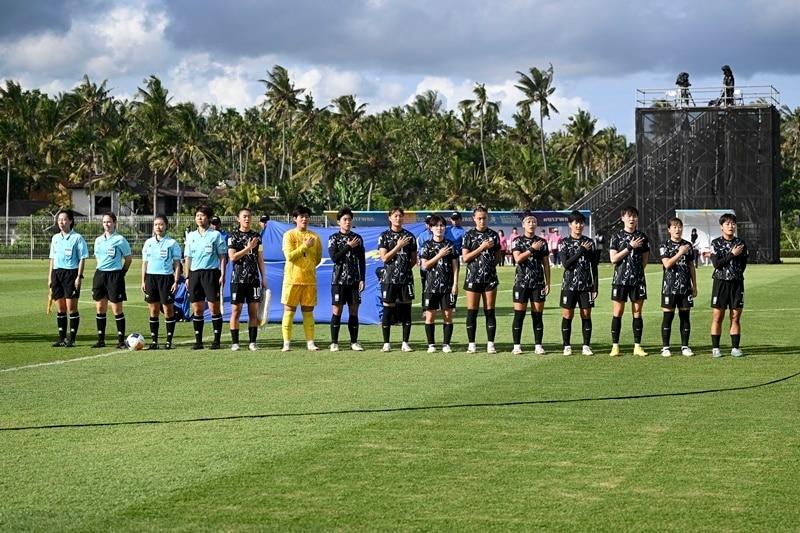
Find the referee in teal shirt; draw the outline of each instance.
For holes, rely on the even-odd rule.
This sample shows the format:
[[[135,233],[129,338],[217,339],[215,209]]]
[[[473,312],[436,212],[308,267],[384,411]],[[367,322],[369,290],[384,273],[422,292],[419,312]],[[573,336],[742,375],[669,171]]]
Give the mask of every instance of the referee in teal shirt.
[[[50,290],[50,298],[56,303],[57,313],[58,339],[52,347],[73,347],[75,342],[80,320],[78,308],[78,302],[85,264],[85,260],[88,256],[88,247],[84,237],[73,230],[75,222],[73,212],[69,210],[62,210],[57,215],[56,220],[60,231],[52,237],[49,256],[50,260],[48,278],[48,283]],[[67,337],[67,330],[68,324],[67,313],[69,313],[69,337]]]
[[[104,233],[95,240],[94,249],[94,254],[97,260],[97,268],[94,276],[92,290],[93,298],[96,303],[97,342],[92,347],[100,348],[105,346],[106,315],[109,302],[115,317],[117,332],[117,348],[125,348],[125,332],[126,326],[122,303],[127,299],[125,283],[125,276],[132,261],[132,255],[130,245],[124,237],[116,232],[116,224],[117,218],[114,213],[106,213],[102,219]]]

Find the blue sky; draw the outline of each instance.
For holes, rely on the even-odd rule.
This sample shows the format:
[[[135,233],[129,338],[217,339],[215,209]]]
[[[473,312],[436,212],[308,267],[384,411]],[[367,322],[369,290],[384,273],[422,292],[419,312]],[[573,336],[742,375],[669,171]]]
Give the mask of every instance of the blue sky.
[[[800,21],[800,2],[795,0],[705,1],[589,1],[513,0],[492,2],[471,0],[340,0],[336,1],[178,0],[0,0],[0,79],[15,79],[26,88],[38,88],[53,94],[73,88],[86,73],[97,82],[107,79],[116,97],[132,99],[149,74],[160,76],[175,102],[188,100],[243,109],[263,101],[264,86],[258,82],[275,63],[287,67],[297,86],[309,90],[320,107],[341,94],[353,94],[373,112],[409,102],[417,92],[436,88],[450,109],[469,96],[475,82],[485,83],[491,99],[500,101],[502,118],[509,120],[521,95],[514,87],[518,72],[554,64],[556,92],[553,100],[559,111],[545,126],[550,132],[561,127],[578,108],[589,110],[601,126],[614,125],[633,141],[635,92],[637,88],[671,88],[678,72],[689,71],[694,87],[721,85],[720,65],[731,64],[738,85],[774,85],[781,93],[781,102],[795,109],[800,103],[800,61],[796,36]]]

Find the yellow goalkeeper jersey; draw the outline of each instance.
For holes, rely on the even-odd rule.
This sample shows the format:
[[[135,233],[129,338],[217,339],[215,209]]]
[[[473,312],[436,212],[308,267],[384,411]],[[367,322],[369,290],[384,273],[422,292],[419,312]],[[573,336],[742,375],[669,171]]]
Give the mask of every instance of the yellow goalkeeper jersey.
[[[316,285],[316,268],[322,257],[322,248],[319,236],[314,232],[307,230],[291,229],[284,234],[282,247],[286,262],[283,283],[284,287],[295,285]],[[305,245],[305,241],[312,237],[314,241],[310,247]]]

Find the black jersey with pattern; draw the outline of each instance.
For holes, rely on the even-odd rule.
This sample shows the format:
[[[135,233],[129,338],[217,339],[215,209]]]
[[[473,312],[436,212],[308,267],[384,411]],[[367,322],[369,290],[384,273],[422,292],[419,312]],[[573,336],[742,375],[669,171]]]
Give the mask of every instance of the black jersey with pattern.
[[[447,255],[443,257],[431,268],[427,269],[425,281],[424,293],[437,294],[450,293],[454,282],[454,274],[453,261],[458,259],[456,252],[455,245],[452,241],[445,239],[439,242],[432,239],[424,242],[420,251],[420,259],[429,260],[436,256],[444,247],[451,246],[451,252]]]
[[[660,259],[670,259],[677,255],[681,246],[688,245],[690,250],[688,254],[682,255],[678,261],[669,269],[665,268],[663,273],[662,294],[675,295],[683,295],[692,293],[690,267],[693,263],[693,257],[692,246],[689,241],[682,239],[677,243],[669,239],[659,246]]]
[[[562,291],[585,292],[598,292],[598,273],[599,253],[593,242],[589,237],[583,235],[577,239],[570,236],[559,239],[559,258],[564,268],[562,287]],[[587,243],[593,244],[591,248],[587,250],[582,244]]]
[[[637,229],[630,233],[623,229],[612,235],[610,243],[610,250],[623,251],[633,239],[644,238],[643,244],[638,248],[633,249],[626,257],[616,264],[612,284],[615,285],[639,285],[645,283],[645,279],[643,259],[643,255],[649,251],[649,240],[643,232]]]
[[[476,250],[486,240],[493,240],[494,246],[483,251],[475,258],[467,264],[467,270],[465,283],[470,284],[489,284],[498,282],[498,278],[496,269],[497,263],[497,254],[500,249],[500,238],[497,232],[489,228],[481,232],[473,228],[466,232],[463,237],[462,246],[469,252]]]
[[[332,276],[332,285],[357,285],[360,281],[364,280],[365,274],[365,250],[361,236],[354,232],[343,233],[340,231],[331,235],[328,240],[328,249],[329,255],[334,264]],[[354,238],[358,238],[361,243],[352,249],[347,243]]]
[[[547,241],[537,236],[528,237],[523,234],[518,237],[514,242],[512,251],[517,251],[523,253],[531,251],[531,255],[523,261],[517,262],[516,266],[514,283],[515,287],[526,288],[539,288],[544,287],[546,281],[545,278],[543,259],[549,256],[549,250]],[[538,242],[543,242],[543,247],[537,250],[532,247]]]
[[[378,240],[378,248],[389,251],[393,249],[401,238],[408,237],[410,240],[408,244],[402,248],[390,259],[385,264],[385,272],[381,282],[388,284],[404,284],[413,283],[413,266],[412,261],[414,254],[417,250],[417,245],[416,240],[412,233],[405,229],[398,232],[389,229],[381,233]]]
[[[748,258],[748,251],[745,242],[740,238],[735,236],[732,240],[727,240],[723,237],[718,237],[712,241],[712,261],[715,267],[712,278],[727,281],[743,281]],[[735,256],[731,253],[731,249],[738,244],[745,245],[744,251],[740,255]]]
[[[260,283],[260,272],[258,262],[258,258],[259,248],[257,247],[238,260],[233,261],[232,275],[231,284],[251,284],[255,285]],[[236,228],[228,235],[227,240],[228,249],[232,249],[236,252],[244,250],[250,240],[254,238],[258,239],[260,247],[262,242],[260,234],[251,230],[244,232]]]

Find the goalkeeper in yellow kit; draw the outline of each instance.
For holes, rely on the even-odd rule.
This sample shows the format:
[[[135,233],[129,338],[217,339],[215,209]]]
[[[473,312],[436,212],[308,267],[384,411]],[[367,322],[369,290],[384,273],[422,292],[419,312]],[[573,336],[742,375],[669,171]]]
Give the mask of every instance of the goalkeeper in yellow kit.
[[[301,307],[304,331],[308,350],[315,351],[319,350],[314,341],[314,326],[313,309],[317,302],[317,291],[316,268],[322,257],[322,248],[320,238],[315,232],[308,230],[308,224],[311,212],[306,206],[299,206],[291,213],[297,227],[284,233],[282,247],[286,262],[283,281],[281,302],[284,306],[284,313],[282,321],[283,351],[289,351],[292,332],[293,321],[297,306]]]

